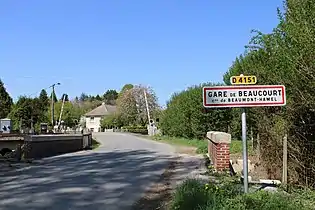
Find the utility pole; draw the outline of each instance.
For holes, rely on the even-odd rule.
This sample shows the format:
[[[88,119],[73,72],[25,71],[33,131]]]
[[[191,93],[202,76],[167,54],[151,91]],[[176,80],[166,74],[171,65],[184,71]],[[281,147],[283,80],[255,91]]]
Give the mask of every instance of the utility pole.
[[[54,122],[54,102],[55,88],[56,85],[60,85],[60,83],[56,83],[50,86],[51,87],[52,87],[51,102],[51,121],[53,127],[55,123]]]
[[[146,89],[144,89],[144,94],[146,106],[148,119],[150,125],[150,119],[151,121],[150,117],[149,108],[147,98]]]
[[[61,121],[62,116],[65,102],[66,96],[66,94],[64,94],[62,98],[62,105],[59,118],[58,125],[58,129],[60,129]]]

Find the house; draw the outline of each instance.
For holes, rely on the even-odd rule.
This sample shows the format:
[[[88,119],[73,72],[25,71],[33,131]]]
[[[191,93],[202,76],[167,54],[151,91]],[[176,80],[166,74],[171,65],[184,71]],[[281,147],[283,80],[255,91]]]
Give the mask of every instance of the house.
[[[101,104],[103,105],[101,105],[89,112],[84,115],[85,119],[85,124],[86,128],[92,132],[100,132],[101,130],[101,119],[116,112],[116,106],[108,105],[104,103]]]

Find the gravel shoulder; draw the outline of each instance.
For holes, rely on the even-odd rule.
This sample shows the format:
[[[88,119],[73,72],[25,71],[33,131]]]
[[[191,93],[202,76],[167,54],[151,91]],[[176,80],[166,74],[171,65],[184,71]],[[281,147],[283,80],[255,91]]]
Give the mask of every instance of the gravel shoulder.
[[[204,175],[207,170],[205,164],[205,159],[203,155],[196,155],[193,148],[172,145],[176,152],[176,158],[172,159],[167,168],[161,176],[159,180],[150,186],[143,197],[136,202],[133,206],[133,210],[167,210],[169,206],[175,189],[180,184],[185,180],[189,178],[194,178],[201,179],[206,181],[210,180],[208,176]]]

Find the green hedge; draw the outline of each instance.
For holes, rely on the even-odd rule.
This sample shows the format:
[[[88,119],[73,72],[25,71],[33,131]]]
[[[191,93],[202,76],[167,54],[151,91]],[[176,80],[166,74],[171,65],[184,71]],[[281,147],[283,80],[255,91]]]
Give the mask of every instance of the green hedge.
[[[214,130],[218,131],[227,132],[232,118],[231,115],[231,109],[206,109],[203,107],[202,90],[203,86],[222,85],[220,84],[203,84],[196,86],[191,87],[179,93],[174,94],[171,98],[167,105],[167,109],[162,113],[160,127],[164,135],[179,137],[192,138],[203,139],[208,131]]]
[[[124,129],[122,130],[132,133],[134,133],[146,135],[148,134],[148,131],[146,126],[125,126],[121,128]]]

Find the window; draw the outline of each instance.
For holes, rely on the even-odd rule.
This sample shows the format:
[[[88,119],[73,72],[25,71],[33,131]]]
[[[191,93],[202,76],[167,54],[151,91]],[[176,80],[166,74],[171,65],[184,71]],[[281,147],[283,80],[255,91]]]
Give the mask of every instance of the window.
[[[90,122],[94,122],[94,117],[90,117]]]

